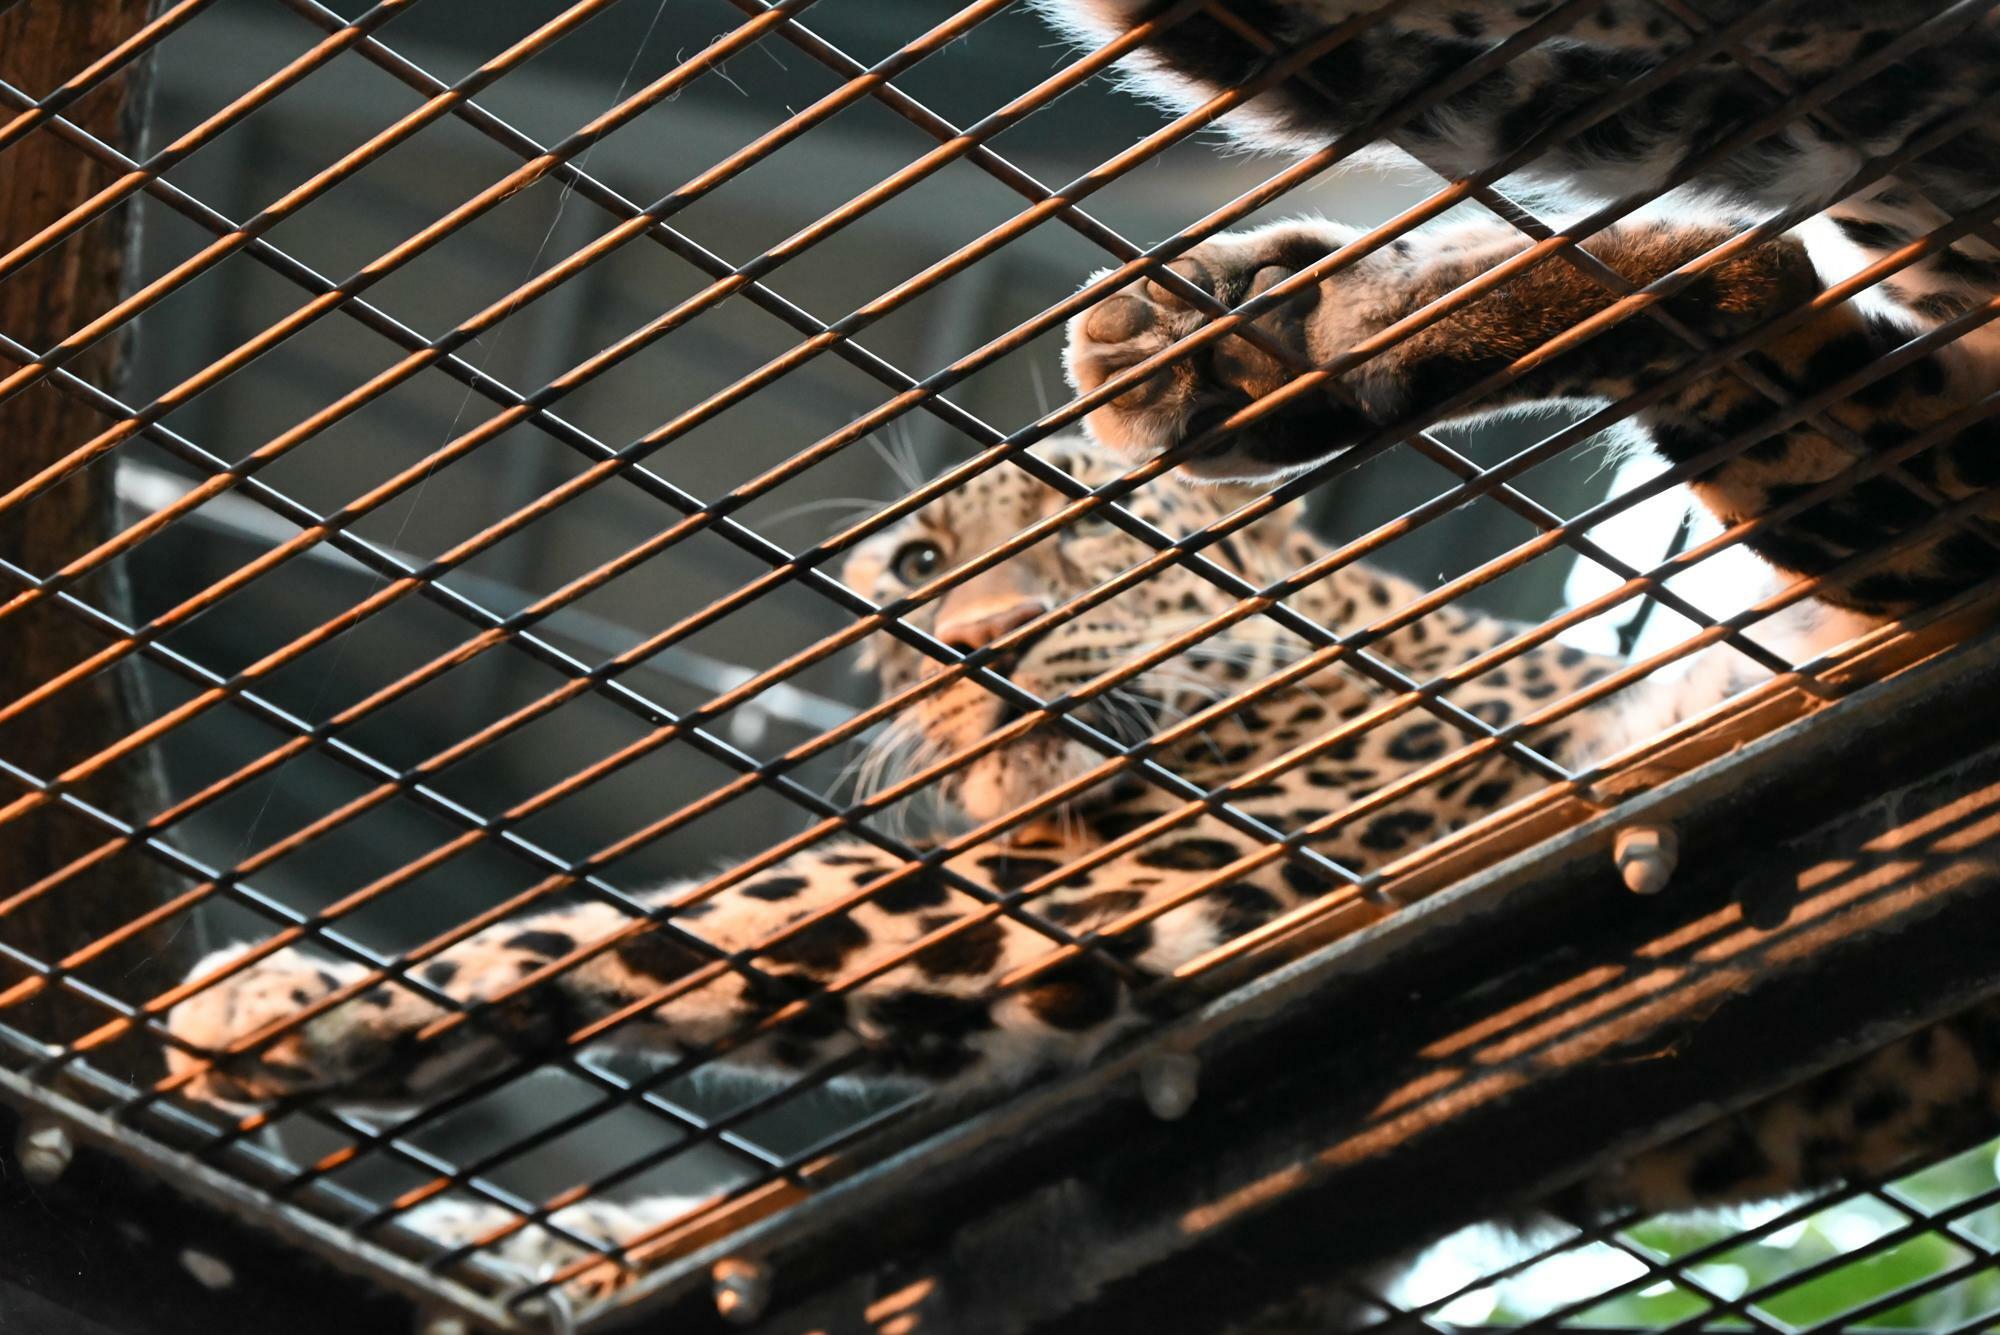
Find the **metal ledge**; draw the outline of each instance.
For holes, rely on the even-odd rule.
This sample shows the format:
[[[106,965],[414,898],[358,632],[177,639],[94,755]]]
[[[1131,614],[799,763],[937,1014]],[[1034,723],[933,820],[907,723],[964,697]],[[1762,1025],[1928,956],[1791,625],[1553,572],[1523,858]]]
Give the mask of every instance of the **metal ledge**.
[[[1977,1001],[1996,989],[1989,942],[2000,918],[2000,637],[1976,638],[1790,726],[1229,995],[1090,1072],[945,1130],[787,1212],[680,1261],[586,1328],[611,1328],[642,1312],[676,1332],[724,1330],[707,1293],[707,1266],[731,1253],[767,1262],[776,1281],[772,1332],[874,1330],[887,1309],[925,1329],[962,1333],[1221,1331],[1264,1302],[1329,1278],[1330,1257],[1358,1265],[1398,1254],[1459,1224],[1503,1211]],[[1622,890],[1608,852],[1617,826],[1672,819],[1683,832],[1683,867],[1669,893],[1647,901]],[[1203,1095],[1182,1122],[1155,1121],[1136,1098],[1136,1069],[1160,1050],[1201,1053]]]
[[[808,1199],[686,1256],[576,1328],[720,1331],[708,1271],[725,1255],[766,1261],[777,1282],[772,1332],[875,1331],[891,1316],[954,1334],[1222,1330],[1263,1304],[1330,1277],[1330,1257],[1361,1265],[1508,1208],[1972,1003],[1996,988],[1988,955],[2000,908],[1986,887],[2000,876],[2000,634],[1978,636],[1427,897],[1325,948],[1255,978],[1097,1067],[974,1116],[942,1108],[904,1129],[902,1149]],[[537,1329],[376,1249],[338,1245],[339,1231],[297,1211],[271,1215],[258,1193],[130,1137],[69,1100],[7,1080],[0,1100],[61,1121],[108,1157],[86,1153],[58,1187],[36,1195],[15,1184],[0,1216],[148,1221],[167,1237],[223,1236],[235,1269],[281,1286],[298,1331],[402,1329],[425,1296],[490,1330]],[[1672,820],[1683,833],[1682,871],[1666,895],[1638,900],[1622,890],[1609,855],[1618,826]],[[1138,1099],[1137,1070],[1158,1052],[1200,1054],[1202,1094],[1184,1121],[1157,1122]],[[57,1302],[76,1314],[102,1310],[98,1282],[35,1295],[49,1267],[0,1267],[0,1306]],[[301,1243],[405,1295],[379,1296],[305,1259]],[[178,1270],[134,1286],[149,1294],[192,1282]],[[145,1185],[149,1176],[208,1202],[193,1208]],[[230,1295],[232,1323],[255,1301],[253,1286]],[[236,1219],[277,1227],[285,1241],[262,1241]],[[299,1286],[326,1291],[300,1316]]]

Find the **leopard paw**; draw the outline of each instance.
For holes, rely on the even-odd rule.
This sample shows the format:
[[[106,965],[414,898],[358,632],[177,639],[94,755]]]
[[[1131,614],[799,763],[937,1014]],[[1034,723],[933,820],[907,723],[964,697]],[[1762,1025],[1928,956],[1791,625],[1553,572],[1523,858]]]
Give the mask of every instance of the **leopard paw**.
[[[189,1076],[182,1091],[191,1098],[229,1106],[259,1105],[296,1092],[343,1090],[392,1098],[404,1094],[409,1080],[396,1073],[384,1074],[399,1037],[442,1013],[414,993],[390,984],[377,985],[329,1008],[308,1014],[315,1002],[366,975],[357,963],[319,959],[287,948],[258,961],[183,1000],[168,1013],[168,1028],[181,1043],[167,1052],[170,1073]],[[235,946],[213,953],[197,964],[189,977],[200,978],[241,957],[249,947]],[[264,1042],[256,1036],[288,1021],[295,1021]]]
[[[1282,357],[1237,333],[1226,335],[1168,363],[1086,416],[1088,430],[1099,443],[1134,462],[1202,434],[1240,409],[1280,389],[1325,352],[1314,332],[1324,287],[1310,284],[1252,321],[1266,343],[1284,351]],[[1085,393],[1200,329],[1213,318],[1152,277],[1125,288],[1071,319],[1065,365],[1074,388]],[[1324,228],[1288,225],[1217,239],[1195,248],[1167,267],[1229,308],[1259,297],[1339,244]],[[1310,402],[1286,407],[1236,431],[1182,467],[1192,475],[1215,480],[1259,478],[1293,467],[1341,443],[1324,438],[1329,400],[1318,390],[1302,396]],[[1303,444],[1293,438],[1303,429],[1311,438]]]

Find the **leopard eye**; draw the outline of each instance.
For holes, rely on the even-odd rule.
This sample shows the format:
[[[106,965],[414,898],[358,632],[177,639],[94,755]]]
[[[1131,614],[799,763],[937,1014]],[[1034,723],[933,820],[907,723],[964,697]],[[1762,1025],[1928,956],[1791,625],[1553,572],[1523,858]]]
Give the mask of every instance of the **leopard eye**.
[[[890,571],[897,580],[908,586],[916,586],[932,578],[943,567],[944,553],[939,543],[926,539],[918,539],[906,543],[897,549],[890,563]]]

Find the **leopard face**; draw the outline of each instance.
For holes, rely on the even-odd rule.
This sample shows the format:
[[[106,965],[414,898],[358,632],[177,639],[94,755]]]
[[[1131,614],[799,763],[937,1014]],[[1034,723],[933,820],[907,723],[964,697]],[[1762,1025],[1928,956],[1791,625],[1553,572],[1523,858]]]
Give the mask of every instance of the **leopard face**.
[[[1233,607],[1237,601],[1203,576],[1171,563],[1079,616],[1036,630],[1042,615],[1156,555],[1155,549],[1096,515],[1087,515],[970,577],[905,619],[963,654],[973,652],[1012,632],[1026,630],[991,666],[1045,703],[1063,700],[1102,674],[1131,662]],[[856,548],[842,571],[847,585],[881,603],[916,592],[1062,509],[1068,498],[1017,468],[1002,464]],[[1085,690],[1073,716],[1127,745],[1266,674],[1301,650],[1296,638],[1255,615],[1194,644],[1115,688]],[[975,820],[990,817],[1078,778],[1103,760],[1101,752],[1043,723],[958,770],[940,786],[943,797]],[[923,696],[901,712],[877,742],[866,769],[899,777],[975,744],[1025,711],[977,682],[961,679]],[[1123,501],[1133,513],[1173,537],[1186,537],[1233,512],[1250,494],[1232,487],[1192,488],[1168,478],[1143,486]],[[1269,517],[1207,547],[1204,554],[1258,588],[1287,573],[1286,538],[1296,532],[1290,517]],[[863,659],[889,695],[943,672],[947,666],[883,632],[872,637]],[[1062,439],[1040,446],[1034,453],[1092,488],[1111,482],[1121,470],[1079,440]]]

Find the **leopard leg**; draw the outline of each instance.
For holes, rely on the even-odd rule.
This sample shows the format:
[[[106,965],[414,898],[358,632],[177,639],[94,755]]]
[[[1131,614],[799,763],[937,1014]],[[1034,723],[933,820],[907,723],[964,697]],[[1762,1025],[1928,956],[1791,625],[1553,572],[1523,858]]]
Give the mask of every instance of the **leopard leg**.
[[[1549,347],[1616,301],[1613,292],[1555,256],[1542,257],[1450,313],[1353,364],[1350,351],[1521,252],[1524,241],[1503,227],[1464,227],[1410,235],[1329,274],[1258,323],[1290,356],[1284,359],[1233,333],[1094,410],[1087,422],[1097,440],[1132,458],[1171,446],[1290,382],[1295,364],[1346,364],[1337,384],[1291,393],[1282,406],[1184,467],[1198,477],[1249,478],[1289,473],[1336,455],[1393,422],[1470,419],[1494,409],[1533,403],[1615,400],[1670,381],[1636,417],[1669,463],[1690,465],[1695,494],[1727,524],[1754,518],[1849,470],[1860,453],[1896,448],[1980,398],[1991,384],[1988,369],[1971,350],[1953,343],[1875,373],[1871,384],[1846,386],[1889,358],[1916,331],[1884,314],[1845,302],[1798,314],[1824,287],[1805,244],[1785,235],[1707,265],[1658,304],[1711,347],[1724,347],[1789,315],[1796,318],[1763,338],[1749,360],[1797,401],[1822,393],[1835,400],[1815,417],[1790,412],[1718,364],[1694,368],[1696,350],[1641,312],[1596,328],[1587,338]],[[1936,529],[1933,506],[1879,472],[1815,506],[1801,506],[1748,538],[1747,545],[1784,572],[1814,576],[1929,525],[1889,558],[1826,591],[1827,600],[1872,615],[1892,614],[1964,588],[1996,571],[1996,546],[1958,528]],[[1071,379],[1084,392],[1203,326],[1209,319],[1148,279],[1072,319],[1068,357]],[[1327,223],[1290,223],[1220,239],[1176,263],[1180,272],[1231,305],[1272,288],[1311,256],[1333,253],[1353,235]],[[1724,221],[1623,223],[1588,239],[1587,250],[1634,285],[1646,285],[1695,262],[1741,230]],[[1960,501],[2000,481],[2000,442],[1982,421],[1939,438],[1901,465],[1935,496]],[[1727,459],[1695,467],[1727,441],[1746,447]],[[1493,389],[1469,402],[1467,390],[1491,378]]]
[[[185,1045],[216,1055],[214,1066],[186,1052],[173,1057],[195,1098],[250,1103],[308,1089],[369,1103],[418,1101],[492,1070],[496,1055],[560,1052],[581,1025],[638,1006],[606,1039],[669,1055],[720,1044],[732,1066],[785,1074],[866,1048],[879,1075],[932,1086],[1000,1084],[1088,1058],[1139,1019],[1130,991],[1133,978],[1158,975],[1298,900],[1301,894],[1273,870],[1168,913],[1098,952],[1065,961],[1007,991],[996,986],[1008,974],[1043,961],[1070,934],[1125,914],[1245,852],[1244,836],[1202,822],[1068,879],[1033,900],[1031,912],[1058,930],[1039,930],[1020,917],[993,914],[934,867],[905,865],[868,846],[835,843],[800,854],[675,915],[702,944],[696,946],[599,903],[551,911],[492,927],[414,967],[413,974],[448,997],[450,1008],[400,982],[377,983],[270,1038],[267,1027],[366,977],[362,967],[283,950],[219,981],[174,1008],[168,1023]],[[996,895],[1057,871],[1089,846],[1034,843],[968,851],[950,869]],[[455,1007],[477,1004],[492,1023],[437,1024]],[[654,892],[660,906],[672,904],[685,886]],[[785,1021],[759,1029],[759,1021],[789,1007]],[[522,979],[555,965],[557,970],[523,989]]]
[[[508,1054],[550,1049],[576,1024],[603,1012],[617,996],[604,976],[612,966],[597,963],[518,992],[522,977],[570,950],[580,940],[615,932],[631,920],[608,905],[568,905],[484,930],[411,968],[406,978],[382,978],[362,963],[286,947],[239,967],[251,945],[227,946],[197,963],[189,979],[212,981],[170,1010],[167,1024],[181,1044],[167,1051],[169,1070],[195,1099],[225,1104],[257,1104],[295,1092],[336,1091],[357,1102],[405,1104],[454,1086]],[[412,1050],[411,1038],[463,1008],[498,998],[504,1001]]]

